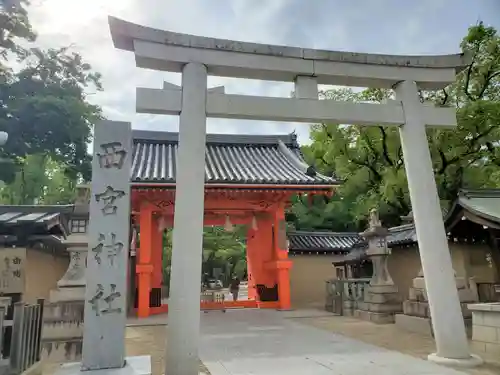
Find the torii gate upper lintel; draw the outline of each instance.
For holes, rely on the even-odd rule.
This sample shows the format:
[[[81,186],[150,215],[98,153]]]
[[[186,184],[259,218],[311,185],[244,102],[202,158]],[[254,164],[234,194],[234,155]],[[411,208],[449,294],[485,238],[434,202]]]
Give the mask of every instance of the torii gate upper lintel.
[[[180,135],[171,281],[171,297],[169,307],[169,342],[177,343],[168,347],[166,373],[173,375],[198,373],[197,351],[199,338],[199,294],[203,224],[203,207],[206,121],[207,117],[315,123],[324,122],[395,126],[399,127],[424,276],[426,281],[437,351],[428,358],[437,362],[468,366],[481,363],[480,359],[470,355],[434,177],[425,126],[456,127],[456,114],[454,108],[438,108],[428,103],[420,103],[418,89],[438,90],[455,81],[456,74],[470,63],[469,57],[462,54],[438,56],[399,56],[340,52],[241,42],[182,34],[145,27],[110,17],[109,23],[115,47],[134,52],[137,67],[182,73],[182,88],[166,84],[163,89],[137,88],[137,112],[180,115]],[[294,98],[275,98],[227,94],[222,90],[207,90],[207,75],[278,81],[295,82]],[[362,87],[394,88],[397,99],[384,104],[350,103],[318,99],[318,84],[327,84]]]
[[[427,56],[407,56],[344,52],[244,42],[191,35],[162,30],[139,25],[109,16],[109,23],[114,46],[119,49],[135,52],[137,67],[174,72],[181,72],[184,65],[195,60],[207,66],[208,74],[218,76],[291,82],[298,76],[307,76],[316,77],[318,84],[389,88],[404,80],[414,80],[421,89],[432,90],[441,89],[454,82],[456,74],[467,67],[471,61],[471,57],[462,53],[458,54]],[[198,49],[204,57],[193,53]]]

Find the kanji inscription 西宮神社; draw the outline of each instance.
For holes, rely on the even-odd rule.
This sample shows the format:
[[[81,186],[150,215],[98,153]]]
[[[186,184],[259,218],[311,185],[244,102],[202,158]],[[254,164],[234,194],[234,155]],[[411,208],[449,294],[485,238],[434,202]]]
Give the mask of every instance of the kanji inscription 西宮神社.
[[[130,223],[130,186],[129,175],[131,167],[132,146],[131,127],[129,123],[104,121],[95,126],[94,150],[92,170],[89,233],[89,251],[87,256],[85,321],[82,366],[83,370],[94,370],[124,367],[124,343],[126,316],[126,299],[128,250]]]

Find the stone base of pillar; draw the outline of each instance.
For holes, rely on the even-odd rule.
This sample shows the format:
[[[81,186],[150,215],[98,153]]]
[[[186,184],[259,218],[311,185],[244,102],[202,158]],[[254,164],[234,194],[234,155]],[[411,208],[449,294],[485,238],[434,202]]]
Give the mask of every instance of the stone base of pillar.
[[[353,316],[356,309],[357,303],[354,301],[348,300],[343,302],[342,313],[343,316]]]
[[[399,314],[396,318],[396,325],[400,328],[407,331],[434,336],[432,325],[431,317],[427,295],[425,281],[422,275],[422,271],[420,271],[418,276],[413,279],[412,286],[409,290],[409,299],[403,302],[403,314]],[[455,277],[455,282],[458,292],[461,310],[465,325],[467,337],[472,337],[472,313],[467,306],[469,301],[477,301],[478,297],[477,286],[473,278],[467,280],[462,277]]]
[[[0,373],[3,374],[8,374],[10,370],[11,371],[10,361],[7,357],[6,359],[0,359]]]
[[[76,362],[72,363],[63,364],[56,370],[54,375],[103,375],[152,375],[151,364],[151,356],[135,356],[125,358],[126,363],[124,367],[116,369],[112,369],[89,371],[81,371],[81,363]]]
[[[476,367],[482,365],[484,361],[478,356],[472,355],[468,358],[463,359],[447,358],[439,356],[435,353],[428,355],[428,360],[435,363],[446,366],[460,368],[471,368]]]
[[[43,327],[42,336],[42,360],[46,362],[69,362],[80,361],[82,354],[85,289],[85,261],[87,253],[87,249],[81,244],[76,247],[69,247],[68,251],[70,255],[70,263],[67,271],[61,280],[58,281],[57,288],[50,291],[49,300],[44,309]]]
[[[398,314],[396,321],[396,325],[400,328],[407,331],[434,336],[432,325],[431,316],[428,302],[424,301],[407,300],[403,302],[403,314]],[[472,335],[472,314],[467,307],[468,303],[462,301],[461,308],[467,335],[470,339]]]
[[[393,285],[371,285],[366,288],[364,295],[364,301],[358,303],[354,316],[360,319],[370,321],[377,324],[390,324],[395,322],[395,314],[402,311],[401,298],[398,293],[397,287]]]
[[[42,351],[41,356],[43,361],[50,362],[59,362],[77,361],[81,359],[82,352],[83,330],[84,300],[79,301],[61,301],[46,304],[44,308],[44,316],[42,336]]]
[[[394,323],[395,318],[393,313],[380,313],[368,311],[360,310],[355,310],[353,316],[358,319],[371,322],[377,324],[390,324]]]
[[[84,301],[85,297],[85,286],[77,287],[60,288],[49,291],[49,301],[52,303],[60,302],[77,301]]]

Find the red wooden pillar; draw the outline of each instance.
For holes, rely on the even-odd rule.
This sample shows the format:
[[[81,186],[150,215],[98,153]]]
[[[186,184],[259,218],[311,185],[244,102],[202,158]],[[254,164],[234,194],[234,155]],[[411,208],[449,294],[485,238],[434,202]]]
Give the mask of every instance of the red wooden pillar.
[[[153,267],[152,284],[152,288],[161,288],[162,284],[163,274],[163,265],[162,261],[163,255],[163,231],[160,231],[159,224],[159,218],[154,216],[153,221],[153,225],[152,232],[153,230],[152,243],[152,263]]]
[[[252,272],[254,279],[256,285],[262,285],[271,288],[276,284],[276,279],[273,271],[268,268],[269,264],[273,262],[274,258],[273,249],[273,221],[269,216],[264,216],[257,219],[258,228],[255,232],[254,239],[255,242],[253,246],[254,250],[252,258]]]
[[[255,240],[256,236],[256,230],[250,228],[247,232],[246,250],[247,256],[247,264],[248,286],[248,298],[252,300],[258,300],[258,296],[256,288],[255,278],[255,274],[253,272],[253,265],[258,261],[258,257],[256,257],[258,250],[258,242]]]
[[[273,227],[273,246],[275,258],[275,269],[277,274],[278,286],[279,308],[282,310],[289,310],[291,307],[291,300],[289,271],[293,263],[288,258],[288,251],[286,231],[286,226],[284,209],[284,205],[280,205],[275,212]]]
[[[257,223],[257,228],[252,239],[250,252],[251,258],[251,269],[253,282],[255,286],[256,298],[259,301],[266,302],[275,301],[274,296],[276,292],[277,280],[274,266],[273,239],[273,218],[267,215],[258,216]]]
[[[150,295],[152,284],[152,275],[153,271],[152,258],[152,251],[155,231],[154,230],[154,225],[153,212],[151,208],[147,206],[140,209],[139,227],[140,233],[140,247],[138,252],[136,270],[138,277],[138,317],[148,317],[150,314]]]

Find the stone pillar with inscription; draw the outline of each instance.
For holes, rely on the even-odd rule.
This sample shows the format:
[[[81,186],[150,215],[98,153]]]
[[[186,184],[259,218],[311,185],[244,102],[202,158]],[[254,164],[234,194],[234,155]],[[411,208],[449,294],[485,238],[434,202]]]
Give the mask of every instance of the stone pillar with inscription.
[[[76,374],[84,372],[90,374],[106,369],[114,369],[113,374],[151,374],[150,356],[125,358],[125,342],[127,282],[129,246],[130,214],[130,177],[132,150],[131,123],[108,121],[103,121],[95,125],[90,204],[90,216],[88,238],[89,245],[87,259],[82,363],[63,364],[57,374]]]
[[[387,240],[388,230],[382,226],[376,209],[370,210],[370,217],[369,228],[360,235],[366,239],[368,246],[366,250],[366,254],[372,262],[373,266],[373,274],[369,284],[364,293],[364,301],[358,304],[358,310],[354,311],[354,316],[362,319],[371,321],[379,324],[394,323],[395,319],[395,314],[402,311],[402,305],[397,286],[394,283],[389,273],[387,264],[388,258],[391,253],[387,245]]]

